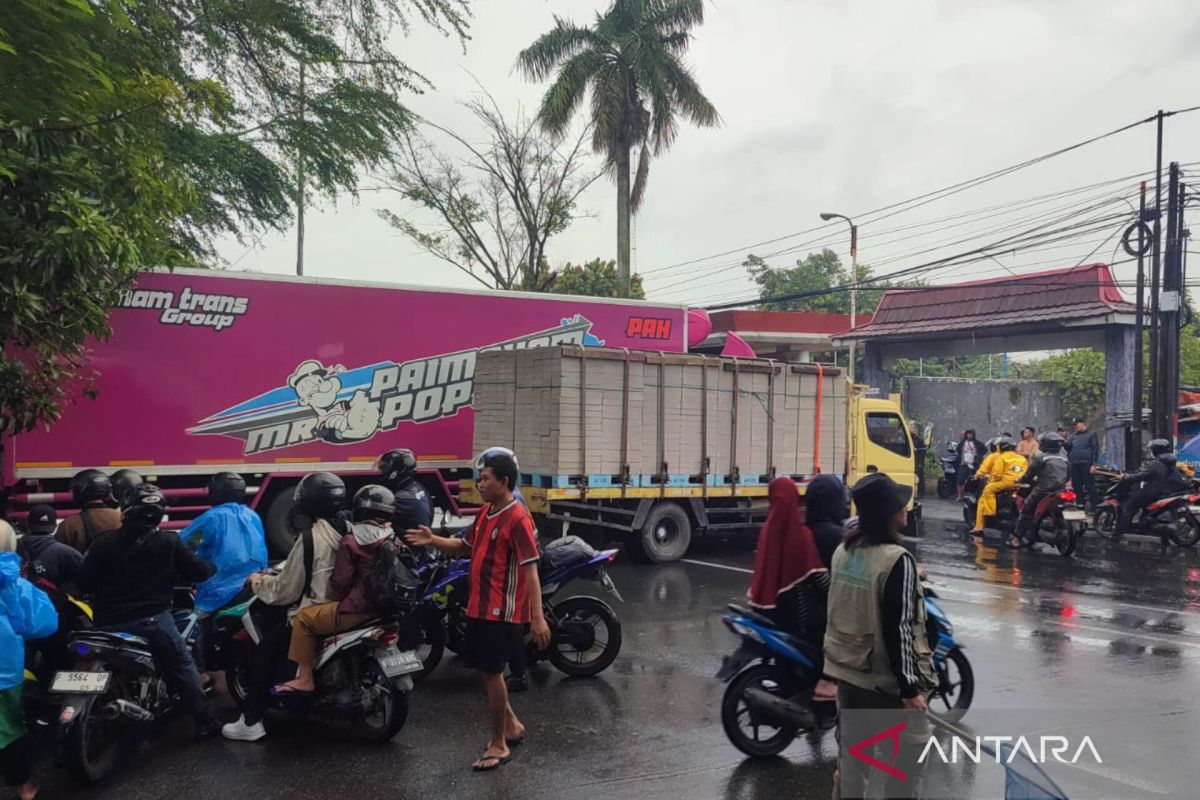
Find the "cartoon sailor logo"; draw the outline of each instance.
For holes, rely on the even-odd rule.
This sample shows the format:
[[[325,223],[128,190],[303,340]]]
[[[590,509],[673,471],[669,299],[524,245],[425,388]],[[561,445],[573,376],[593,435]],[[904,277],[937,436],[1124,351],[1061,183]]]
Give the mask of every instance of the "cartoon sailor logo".
[[[312,431],[316,437],[333,443],[346,443],[369,439],[379,429],[379,409],[367,399],[366,393],[360,389],[355,391],[348,401],[337,399],[343,388],[340,376],[346,369],[341,365],[325,366],[320,361],[309,359],[297,366],[288,380],[288,384],[296,394],[297,404],[310,409],[316,417],[316,423]]]

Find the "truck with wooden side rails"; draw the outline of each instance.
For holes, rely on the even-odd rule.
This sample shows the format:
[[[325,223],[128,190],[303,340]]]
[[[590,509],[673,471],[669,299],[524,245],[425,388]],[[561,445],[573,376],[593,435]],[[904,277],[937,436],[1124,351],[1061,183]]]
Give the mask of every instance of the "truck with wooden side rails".
[[[503,445],[518,454],[522,492],[544,535],[568,527],[623,540],[633,552],[654,563],[683,558],[695,534],[753,533],[766,517],[768,485],[778,475],[792,476],[803,493],[806,482],[819,473],[835,474],[849,484],[876,470],[891,475],[909,494],[911,528],[916,525],[914,450],[907,423],[895,402],[868,396],[837,368],[820,364],[561,346],[536,350],[483,352],[476,361],[474,451]],[[478,502],[472,479],[460,482],[462,498]]]

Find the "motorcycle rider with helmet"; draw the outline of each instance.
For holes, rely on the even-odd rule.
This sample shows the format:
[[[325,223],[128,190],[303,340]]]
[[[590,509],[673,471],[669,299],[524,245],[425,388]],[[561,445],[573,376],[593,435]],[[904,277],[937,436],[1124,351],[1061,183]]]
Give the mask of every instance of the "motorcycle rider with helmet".
[[[1130,474],[1121,474],[1120,483],[1129,492],[1121,502],[1115,531],[1117,535],[1131,533],[1134,516],[1149,504],[1172,493],[1186,491],[1188,484],[1186,478],[1178,471],[1176,458],[1170,441],[1163,439],[1154,439],[1148,443],[1146,448],[1147,460],[1138,472]]]
[[[178,630],[170,609],[177,575],[187,582],[202,582],[216,572],[215,566],[200,560],[192,550],[182,543],[175,532],[158,528],[166,512],[166,501],[160,490],[151,484],[141,484],[127,491],[122,509],[123,521],[118,529],[96,539],[86,554],[78,580],[81,590],[93,594],[94,623],[98,629],[115,633],[128,633],[147,639],[155,662],[173,692],[179,695],[194,720],[197,740],[217,734],[217,724],[210,715],[194,661]]]
[[[1064,451],[1065,441],[1057,432],[1045,432],[1038,441],[1039,451],[1034,453],[1024,473],[1018,480],[1023,484],[1032,484],[1032,489],[1024,501],[1012,545],[1019,546],[1022,539],[1027,537],[1034,522],[1037,507],[1044,498],[1062,492],[1069,478],[1070,468],[1068,459]]]
[[[219,472],[210,477],[207,488],[207,498],[211,507],[193,520],[179,535],[182,541],[195,549],[202,560],[216,565],[217,573],[198,585],[195,597],[195,608],[199,612],[196,657],[202,676],[207,679],[205,660],[212,627],[212,614],[237,599],[248,576],[267,567],[268,557],[261,517],[245,505],[246,481],[234,472]]]
[[[1025,471],[1027,462],[1023,456],[1015,452],[1015,442],[1010,436],[999,436],[995,441],[997,452],[991,461],[988,482],[981,491],[977,506],[975,527],[969,532],[975,536],[981,535],[985,526],[985,520],[997,513],[997,495],[1002,492],[1016,488],[1020,477]]]
[[[138,472],[128,468],[122,468],[112,473],[109,479],[112,487],[112,496],[118,508],[123,505],[125,493],[135,486],[142,484],[144,480]]]
[[[291,636],[290,621],[299,610],[331,600],[329,586],[342,536],[332,523],[346,504],[346,487],[340,478],[328,472],[314,472],[303,477],[294,490],[293,497],[299,511],[311,521],[300,533],[286,559],[277,572],[252,574],[246,583],[262,603],[287,609],[286,616],[281,614],[276,624],[264,629],[253,656],[242,714],[237,721],[222,726],[222,735],[229,740],[258,741],[268,734],[262,721],[278,665],[286,658]]]
[[[101,470],[87,469],[76,474],[70,481],[70,488],[74,502],[81,508],[80,512],[64,519],[54,534],[58,541],[71,546],[81,553],[85,553],[99,534],[119,527],[121,523],[121,512],[111,507],[112,487],[109,479]]]
[[[428,493],[417,479],[417,461],[412,451],[407,449],[392,449],[383,454],[375,461],[375,468],[383,477],[382,484],[392,492],[395,498],[395,511],[392,522],[393,530],[403,531],[432,525],[432,506]]]
[[[386,487],[368,484],[356,492],[351,502],[352,520],[351,533],[343,537],[336,556],[333,573],[330,579],[328,602],[310,605],[297,613],[293,619],[288,659],[297,665],[296,678],[278,685],[270,691],[277,696],[305,696],[315,691],[315,665],[320,637],[353,629],[377,615],[378,610],[365,586],[378,561],[380,548],[393,546],[394,533],[391,527],[391,520],[394,513],[394,495]]]

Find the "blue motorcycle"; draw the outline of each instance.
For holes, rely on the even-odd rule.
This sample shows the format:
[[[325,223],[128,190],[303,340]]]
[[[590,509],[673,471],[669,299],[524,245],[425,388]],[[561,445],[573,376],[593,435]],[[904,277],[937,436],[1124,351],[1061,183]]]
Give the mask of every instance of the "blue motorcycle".
[[[750,757],[778,756],[801,732],[831,728],[836,717],[820,710],[825,703],[812,704],[812,694],[821,675],[822,653],[799,638],[778,629],[771,619],[731,603],[722,622],[742,640],[738,650],[725,658],[716,678],[729,684],[723,696],[721,711],[723,728],[733,745]],[[939,684],[929,696],[930,711],[951,722],[960,720],[973,699],[974,681],[971,665],[953,637],[953,627],[936,600],[937,594],[926,586],[927,635]]]
[[[548,544],[538,565],[545,617],[551,632],[551,641],[546,650],[538,650],[531,640],[527,645],[527,664],[548,660],[561,671],[571,676],[593,676],[610,666],[619,653],[622,641],[621,622],[614,609],[600,598],[578,594],[555,603],[554,597],[569,583],[577,579],[594,580],[618,600],[623,599],[605,568],[617,557],[617,549],[596,552],[576,537],[567,537]],[[419,681],[438,667],[446,649],[461,654],[465,643],[466,607],[469,595],[470,560],[438,557],[417,572],[423,580],[422,600],[412,618],[416,650],[422,661],[423,671],[414,677]]]

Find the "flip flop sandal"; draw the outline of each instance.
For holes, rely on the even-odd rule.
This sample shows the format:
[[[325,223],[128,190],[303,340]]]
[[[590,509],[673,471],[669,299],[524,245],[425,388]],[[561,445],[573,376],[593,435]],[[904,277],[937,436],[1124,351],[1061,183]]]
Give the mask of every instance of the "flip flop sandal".
[[[284,685],[279,685],[270,690],[271,695],[277,697],[307,697],[315,694],[315,690],[304,690],[298,689]]]
[[[472,770],[476,772],[494,771],[512,761],[512,755],[510,754],[504,756],[494,755],[489,755],[485,753],[476,764],[472,765]],[[493,762],[488,764],[485,762]]]
[[[506,744],[511,747],[523,745],[525,742],[527,736],[526,732],[520,735],[521,736],[510,738],[506,738]]]

